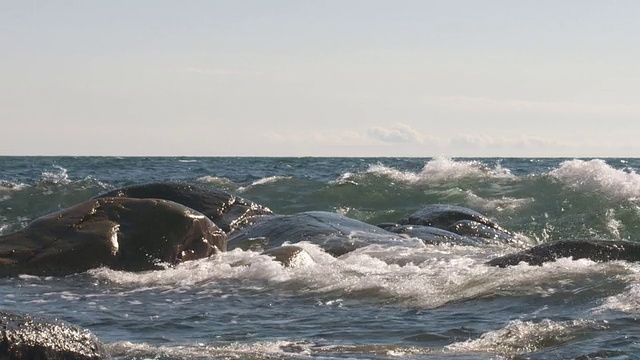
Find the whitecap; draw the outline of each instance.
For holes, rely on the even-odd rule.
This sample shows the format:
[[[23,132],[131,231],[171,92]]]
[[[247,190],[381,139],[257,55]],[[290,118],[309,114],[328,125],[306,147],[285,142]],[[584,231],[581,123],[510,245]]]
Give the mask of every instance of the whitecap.
[[[295,244],[304,249],[313,261],[306,262],[304,266],[289,268],[269,257],[252,251],[235,250],[218,254],[210,258],[184,262],[174,267],[163,270],[135,273],[119,271],[104,268],[91,270],[87,273],[98,280],[107,281],[136,289],[148,287],[173,289],[192,286],[203,287],[203,291],[209,291],[222,280],[241,281],[246,285],[253,283],[255,286],[299,293],[324,294],[342,298],[360,298],[375,302],[393,298],[398,305],[425,308],[435,308],[449,303],[498,295],[505,296],[537,295],[548,296],[564,289],[567,281],[605,273],[611,276],[630,273],[628,268],[611,263],[597,263],[584,259],[578,260],[562,259],[536,267],[523,264],[503,269],[484,265],[487,260],[506,250],[505,246],[489,246],[481,248],[460,246],[428,245],[417,247],[370,245],[337,258],[331,256],[315,245],[303,242]],[[251,266],[234,266],[238,263],[247,263]]]
[[[367,173],[388,177],[394,180],[412,184],[429,183],[438,183],[460,179],[473,178],[482,178],[489,179],[493,178],[502,179],[510,179],[514,178],[510,171],[499,164],[495,165],[493,168],[479,161],[472,161],[454,160],[450,158],[442,157],[437,157],[427,162],[420,172],[401,171],[394,168],[378,164],[370,166]]]
[[[279,181],[291,179],[291,177],[289,176],[269,176],[271,177],[267,177],[259,179],[253,182],[249,185],[247,186],[243,186],[239,187],[236,191],[239,192],[243,192],[248,190],[248,189],[267,184],[274,183]]]
[[[548,174],[563,184],[580,192],[598,192],[614,198],[636,200],[640,195],[640,175],[633,170],[628,170],[616,169],[607,164],[604,160],[600,159],[586,160],[576,160],[563,161],[558,168],[549,172]]]
[[[48,171],[42,172],[41,177],[39,183],[44,184],[67,184],[70,182],[67,169],[61,166],[57,165],[53,165],[54,169],[55,168],[59,170],[56,172],[52,172]]]
[[[516,198],[503,196],[495,199],[489,199],[478,196],[470,190],[465,191],[467,203],[470,207],[484,211],[494,211],[499,212],[508,211],[512,212],[524,206],[532,203],[535,201],[533,197],[525,198]]]

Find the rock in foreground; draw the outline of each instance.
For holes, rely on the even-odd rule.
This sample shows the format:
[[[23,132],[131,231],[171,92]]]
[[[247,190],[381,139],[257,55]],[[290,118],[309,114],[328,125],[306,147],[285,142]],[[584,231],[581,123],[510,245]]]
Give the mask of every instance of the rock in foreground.
[[[89,331],[59,320],[48,320],[27,315],[21,315],[0,311],[0,359],[21,360],[94,360],[109,359],[101,342]]]
[[[182,261],[207,257],[219,250],[226,251],[226,234],[205,216],[187,207],[170,201],[155,199],[103,198],[88,201],[35,220],[23,230],[0,237],[0,276],[9,276],[23,273],[35,275],[64,275],[81,272],[104,265],[117,270],[136,271],[159,269],[167,264],[172,265]]]

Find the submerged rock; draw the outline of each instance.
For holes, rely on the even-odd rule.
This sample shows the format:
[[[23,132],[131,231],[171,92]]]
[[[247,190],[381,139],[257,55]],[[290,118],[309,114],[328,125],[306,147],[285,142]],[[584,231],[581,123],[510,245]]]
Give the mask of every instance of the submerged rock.
[[[640,261],[640,243],[627,241],[585,240],[561,240],[556,242],[545,243],[517,253],[507,255],[490,260],[486,264],[492,266],[504,267],[516,265],[523,262],[533,265],[541,265],[546,262],[552,262],[559,258],[588,259],[597,262],[602,262],[619,260],[632,261],[630,262]]]
[[[453,232],[446,230],[430,226],[416,225],[403,225],[391,223],[386,223],[377,225],[388,231],[399,234],[404,234],[408,236],[420,239],[426,244],[433,245],[437,245],[446,244],[455,245],[476,246],[481,244],[478,240],[457,234]]]
[[[229,249],[240,248],[246,250],[266,250],[283,245],[286,242],[293,244],[303,241],[307,241],[318,245],[332,255],[338,256],[361,247],[373,244],[390,244],[399,243],[404,237],[400,238],[397,234],[389,232],[379,227],[333,213],[317,211],[299,213],[291,215],[284,215],[268,217],[252,225],[233,232],[229,236],[228,245]]]
[[[159,269],[165,264],[173,265],[181,261],[207,257],[217,251],[226,251],[226,234],[205,216],[178,203],[156,199],[102,198],[88,201],[35,220],[22,230],[0,237],[0,275],[6,276],[24,273],[36,275],[65,275],[103,266],[121,270],[136,271]]]
[[[89,331],[59,320],[49,320],[42,318],[0,311],[0,359],[25,360],[93,360],[110,359],[100,341]]]
[[[478,212],[468,208],[452,205],[435,204],[429,205],[406,217],[400,220],[398,224],[405,225],[416,225],[431,226],[443,229],[449,229],[456,223],[461,221],[468,220],[483,224],[490,228],[498,230],[506,234],[510,234],[510,232],[502,227],[492,220]]]
[[[254,218],[264,215],[273,215],[272,211],[266,207],[243,198],[233,195],[221,190],[197,185],[168,182],[155,183],[136,185],[114,190],[96,197],[96,198],[113,197],[146,198],[155,198],[173,201],[193,209],[205,215],[224,231],[229,232],[252,222]]]
[[[478,222],[470,220],[461,220],[448,227],[448,230],[457,234],[467,237],[471,237],[479,241],[484,242],[488,241],[505,243],[513,241],[511,234]]]

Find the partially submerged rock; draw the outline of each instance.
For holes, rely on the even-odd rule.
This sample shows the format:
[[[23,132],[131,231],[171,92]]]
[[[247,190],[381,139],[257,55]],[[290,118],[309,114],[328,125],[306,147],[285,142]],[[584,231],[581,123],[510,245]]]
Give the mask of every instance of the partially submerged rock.
[[[504,267],[516,265],[522,262],[532,265],[541,265],[544,263],[554,261],[559,258],[588,259],[597,262],[602,262],[619,260],[632,261],[630,262],[640,261],[640,243],[627,241],[585,240],[561,240],[535,246],[529,249],[516,253],[507,255],[490,260],[486,264],[492,266]]]
[[[156,199],[102,198],[85,202],[35,220],[22,230],[0,237],[0,276],[8,276],[23,273],[38,275],[65,275],[103,266],[121,270],[136,271],[159,269],[167,264],[172,265],[182,261],[206,257],[216,252],[226,250],[226,234],[205,216],[192,209],[171,201]]]
[[[490,242],[508,243],[512,241],[512,238],[511,234],[497,228],[493,227],[471,220],[461,220],[449,226],[448,230],[455,233],[469,238],[473,238],[483,243]]]
[[[398,224],[405,225],[417,225],[430,226],[444,229],[448,229],[456,223],[464,220],[468,220],[483,224],[490,228],[495,229],[507,234],[511,233],[492,220],[480,213],[471,209],[460,206],[437,204],[427,206],[400,220]]]
[[[95,360],[110,359],[102,343],[89,331],[59,320],[51,320],[31,316],[0,311],[0,359],[23,360]]]
[[[388,231],[399,234],[404,234],[411,237],[421,239],[425,244],[434,245],[440,245],[444,244],[451,245],[456,245],[475,246],[480,245],[479,241],[475,239],[460,235],[450,231],[430,226],[416,225],[403,225],[391,223],[386,223],[377,225]]]
[[[373,244],[395,244],[407,239],[376,226],[369,224],[334,213],[318,211],[313,211],[287,215],[268,217],[252,225],[233,232],[229,236],[228,245],[229,249],[238,248],[256,250],[265,250],[280,246],[286,242],[293,244],[303,241],[307,241],[316,244],[332,255],[338,256],[361,247]]]
[[[162,182],[130,186],[114,190],[98,196],[97,198],[109,197],[152,198],[170,200],[191,208],[205,215],[226,232],[230,232],[242,226],[252,223],[255,217],[274,214],[266,207],[218,189],[203,186],[170,182]]]

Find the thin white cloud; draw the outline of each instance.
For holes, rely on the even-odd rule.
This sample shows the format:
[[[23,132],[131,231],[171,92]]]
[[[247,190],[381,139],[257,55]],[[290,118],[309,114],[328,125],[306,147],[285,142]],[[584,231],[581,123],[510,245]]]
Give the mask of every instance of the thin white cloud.
[[[483,133],[475,134],[466,134],[462,133],[454,136],[447,140],[449,146],[453,148],[462,149],[535,149],[548,147],[559,148],[574,148],[578,145],[566,141],[552,138],[549,139],[524,135],[509,138],[507,137],[491,136]]]
[[[512,112],[542,112],[568,114],[614,115],[636,115],[640,114],[640,106],[625,104],[566,102],[531,101],[527,100],[507,100],[479,97],[455,96],[428,96],[423,99],[428,105],[440,106],[455,110],[472,111],[489,111]]]
[[[402,124],[398,124],[390,128],[376,127],[368,128],[367,134],[373,138],[384,142],[397,143],[423,143],[423,137],[420,133],[409,126]]]
[[[369,142],[367,137],[355,131],[341,131],[343,132],[329,133],[322,133],[316,132],[304,133],[286,132],[288,133],[278,132],[272,132],[265,135],[266,139],[275,143],[298,144],[331,145],[351,145],[364,144]]]
[[[264,74],[260,72],[245,71],[243,70],[239,70],[233,69],[235,70],[216,68],[209,68],[189,67],[179,69],[180,72],[194,73],[199,74],[211,75],[232,76],[260,76]]]

